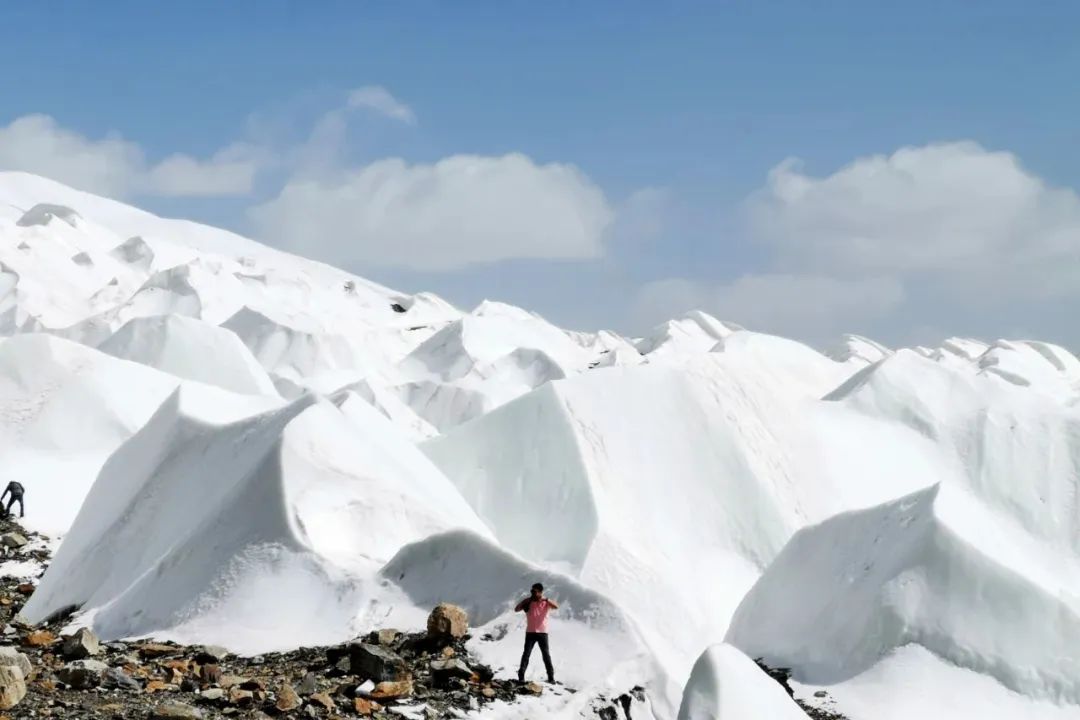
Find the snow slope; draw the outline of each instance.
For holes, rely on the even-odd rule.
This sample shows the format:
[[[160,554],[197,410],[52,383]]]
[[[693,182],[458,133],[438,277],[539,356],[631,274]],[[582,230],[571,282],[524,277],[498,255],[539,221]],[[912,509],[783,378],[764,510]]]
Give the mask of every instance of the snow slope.
[[[25,174],[0,172],[0,455],[6,475],[27,486],[27,524],[63,538],[53,564],[24,610],[35,621],[71,606],[104,637],[155,636],[255,652],[346,640],[375,626],[419,626],[435,601],[459,602],[474,618],[473,649],[505,675],[516,665],[524,623],[511,607],[537,578],[562,602],[551,626],[558,675],[580,690],[485,709],[486,717],[593,717],[592,700],[644,686],[646,697],[634,718],[801,717],[788,698],[747,656],[791,667],[804,698],[821,688],[853,720],[907,716],[1080,718],[1079,609],[1080,360],[1064,348],[1037,341],[951,338],[938,347],[890,349],[868,338],[845,336],[830,355],[696,312],[662,324],[642,338],[564,330],[525,310],[490,301],[464,313],[433,294],[405,294],[216,228],[164,218]]]

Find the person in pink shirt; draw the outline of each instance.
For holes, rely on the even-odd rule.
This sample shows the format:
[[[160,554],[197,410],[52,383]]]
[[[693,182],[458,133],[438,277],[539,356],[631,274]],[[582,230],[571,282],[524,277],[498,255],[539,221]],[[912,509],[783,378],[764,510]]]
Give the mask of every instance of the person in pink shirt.
[[[518,682],[524,682],[524,677],[534,645],[539,644],[549,683],[555,683],[554,672],[549,650],[547,626],[547,616],[550,609],[558,609],[558,603],[544,596],[542,584],[537,583],[532,586],[530,595],[518,603],[515,607],[515,612],[525,612],[527,620],[526,627],[525,645],[518,673]]]

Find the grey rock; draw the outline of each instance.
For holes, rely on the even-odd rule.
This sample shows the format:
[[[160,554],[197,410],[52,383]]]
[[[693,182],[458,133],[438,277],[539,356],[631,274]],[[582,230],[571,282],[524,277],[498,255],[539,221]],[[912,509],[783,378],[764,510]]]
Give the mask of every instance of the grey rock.
[[[230,656],[229,651],[223,647],[211,645],[205,645],[200,648],[196,658],[200,664],[220,664],[220,662]]]
[[[173,701],[169,701],[158,706],[150,714],[150,720],[202,720],[206,717],[201,710],[186,704]]]
[[[101,650],[98,638],[87,628],[82,628],[72,635],[65,638],[62,648],[62,653],[65,658],[78,660],[83,659],[100,654]]]
[[[814,693],[814,697],[819,698],[823,698],[827,697],[827,692],[823,690],[819,690]]]
[[[15,532],[11,532],[0,535],[0,544],[7,548],[16,549],[21,548],[27,545],[29,541],[21,534]]]
[[[142,685],[136,680],[119,668],[108,668],[100,680],[103,687],[138,692],[142,690]]]
[[[427,633],[429,638],[443,641],[462,638],[468,631],[468,615],[465,610],[458,606],[447,603],[440,603],[430,613],[427,623]]]
[[[70,687],[77,689],[86,689],[97,686],[108,667],[105,663],[90,659],[73,661],[64,666],[57,674],[59,680]]]
[[[0,666],[13,667],[18,667],[20,670],[24,679],[29,677],[32,667],[29,658],[14,647],[6,646],[0,648]]]
[[[406,673],[405,662],[399,655],[381,646],[364,643],[356,643],[349,646],[350,672],[362,678],[372,680],[376,682],[395,681],[403,679]]]
[[[210,702],[215,702],[221,700],[225,697],[225,691],[220,688],[211,688],[202,692],[200,696],[203,700]]]

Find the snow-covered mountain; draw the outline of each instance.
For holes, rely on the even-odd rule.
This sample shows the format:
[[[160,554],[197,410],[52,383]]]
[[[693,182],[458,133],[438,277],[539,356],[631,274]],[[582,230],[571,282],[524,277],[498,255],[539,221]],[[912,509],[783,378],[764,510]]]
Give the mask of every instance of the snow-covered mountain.
[[[802,712],[750,659],[790,668],[800,691],[826,690],[850,718],[1080,718],[1080,361],[1065,349],[1041,342],[952,339],[938,348],[889,349],[869,339],[848,335],[830,355],[697,312],[666,322],[642,338],[566,331],[525,310],[491,301],[465,312],[430,294],[408,295],[211,227],[162,218],[25,173],[0,174],[0,468],[27,487],[27,525],[62,538],[52,565],[23,612],[33,622],[72,606],[105,639],[144,636],[223,645],[243,654],[348,640],[377,625],[419,626],[434,602],[455,602],[471,613],[477,653],[506,674],[517,665],[524,622],[511,608],[532,582],[541,580],[562,603],[551,628],[558,675],[580,692],[541,698],[522,712],[568,718],[588,716],[588,698],[644,686],[654,718],[800,717]]]

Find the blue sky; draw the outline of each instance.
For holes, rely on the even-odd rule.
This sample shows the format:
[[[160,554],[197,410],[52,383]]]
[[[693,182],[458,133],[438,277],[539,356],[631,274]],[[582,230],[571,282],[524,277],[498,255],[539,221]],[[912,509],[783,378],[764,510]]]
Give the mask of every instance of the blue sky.
[[[54,124],[33,132],[69,133],[101,152],[106,138],[120,136],[143,157],[124,169],[132,178],[102,187],[58,160],[34,157],[22,133],[19,152],[0,149],[0,166],[29,169],[163,213],[224,225],[408,290],[431,289],[466,307],[487,296],[521,304],[567,326],[640,331],[663,316],[696,305],[745,324],[822,343],[845,330],[905,343],[949,334],[1007,335],[1029,332],[1068,343],[1079,339],[1058,310],[1080,294],[1076,277],[1055,277],[1053,292],[1022,289],[1080,249],[1070,188],[1080,187],[1077,129],[1080,7],[1070,3],[941,2],[881,3],[520,3],[79,2],[59,8],[38,3],[6,7],[0,17],[0,129],[30,115],[47,115]],[[439,241],[460,250],[460,266],[384,262],[379,243],[354,228],[369,227],[377,208],[355,209],[349,193],[379,194],[398,187],[403,202],[433,202],[435,207],[401,206],[402,222],[423,216],[422,227],[388,225],[371,231],[415,243],[413,256],[429,256],[427,232],[454,225],[461,197],[485,199],[472,208],[488,236],[482,248],[450,231]],[[223,181],[222,192],[195,198],[188,185],[147,180],[155,164],[177,153],[202,161],[239,142],[251,183]],[[479,158],[492,183],[462,186],[461,171],[416,171],[461,155]],[[408,115],[360,104],[345,110],[350,91],[381,87]],[[300,231],[277,237],[277,227],[307,208],[320,214],[316,242]],[[313,209],[300,188],[310,182],[347,200]],[[895,228],[909,228],[919,261],[896,251]],[[988,212],[1003,207],[984,240],[967,237]],[[588,216],[575,240],[548,244],[549,236]],[[803,161],[770,184],[770,172],[792,156]],[[806,180],[814,187],[794,198],[780,189]],[[532,165],[511,168],[499,158],[521,153]],[[524,239],[496,249],[500,232]],[[540,172],[551,163],[579,174]],[[870,244],[877,253],[851,263]],[[1018,267],[1017,277],[1003,277],[1004,266]],[[312,142],[317,126],[332,131]]]

